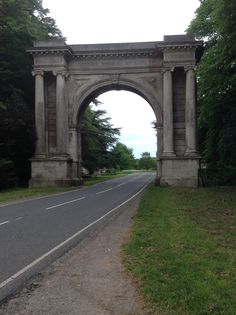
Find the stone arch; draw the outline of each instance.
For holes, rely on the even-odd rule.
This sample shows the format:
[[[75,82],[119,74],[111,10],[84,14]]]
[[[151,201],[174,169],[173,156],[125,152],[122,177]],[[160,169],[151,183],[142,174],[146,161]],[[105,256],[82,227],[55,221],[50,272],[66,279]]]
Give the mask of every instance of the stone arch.
[[[198,182],[199,155],[197,150],[196,135],[195,69],[196,63],[201,54],[202,42],[197,41],[190,35],[170,35],[164,37],[164,41],[157,42],[137,43],[84,45],[68,45],[62,40],[54,40],[35,42],[33,48],[28,50],[34,57],[35,93],[35,115],[37,140],[35,154],[31,161],[32,172],[30,186],[57,185],[68,185],[79,183],[80,170],[79,153],[79,139],[77,125],[81,112],[95,96],[107,91],[124,89],[137,94],[144,98],[151,106],[156,117],[159,151],[159,159],[157,175],[158,182],[162,185],[197,186]]]
[[[143,98],[152,108],[156,118],[157,124],[161,126],[162,124],[162,110],[158,99],[148,91],[143,88],[140,83],[135,81],[125,79],[127,80],[119,80],[119,83],[113,83],[109,80],[100,80],[96,82],[92,82],[88,87],[81,92],[77,94],[75,94],[74,105],[73,117],[72,119],[73,125],[76,125],[80,112],[84,110],[84,106],[87,106],[89,103],[91,101],[98,96],[103,93],[114,90],[124,90],[135,93]]]
[[[119,80],[119,82],[112,82],[106,79],[107,80],[99,80],[95,82],[91,82],[85,89],[81,90],[74,95],[73,106],[73,118],[71,119],[74,132],[74,140],[70,145],[70,149],[69,149],[72,153],[72,155],[78,155],[78,164],[82,165],[82,159],[81,154],[82,150],[80,142],[81,142],[78,125],[85,109],[93,99],[106,92],[114,90],[124,90],[138,95],[148,102],[147,106],[151,106],[156,120],[159,127],[157,131],[157,142],[159,150],[158,151],[160,154],[162,146],[162,139],[161,135],[162,129],[162,110],[159,102],[157,98],[150,91],[146,90],[142,87],[140,83],[133,80]],[[79,153],[74,153],[76,145]]]

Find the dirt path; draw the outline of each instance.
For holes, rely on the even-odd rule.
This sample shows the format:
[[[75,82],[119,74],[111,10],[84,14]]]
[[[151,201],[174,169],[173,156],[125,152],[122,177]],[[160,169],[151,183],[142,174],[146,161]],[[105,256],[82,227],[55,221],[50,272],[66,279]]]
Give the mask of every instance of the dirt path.
[[[120,260],[120,247],[132,224],[132,218],[135,213],[138,202],[138,198],[123,206],[121,214],[113,219],[95,235],[86,239],[29,282],[23,290],[0,307],[0,315],[11,315],[50,314],[89,315],[141,315],[148,314],[143,308],[135,286],[125,272]]]

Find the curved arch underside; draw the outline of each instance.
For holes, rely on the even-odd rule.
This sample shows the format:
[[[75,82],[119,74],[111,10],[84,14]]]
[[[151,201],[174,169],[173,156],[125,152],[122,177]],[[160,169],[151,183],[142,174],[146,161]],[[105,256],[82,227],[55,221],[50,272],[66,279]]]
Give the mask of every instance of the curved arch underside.
[[[195,90],[195,74],[196,58],[203,43],[194,40],[190,35],[164,36],[164,41],[160,42],[113,44],[83,45],[68,45],[62,40],[56,40],[36,42],[33,48],[28,51],[34,56],[35,94],[35,107],[37,142],[35,155],[31,161],[32,169],[31,186],[56,185],[65,185],[79,183],[81,175],[81,157],[80,136],[78,130],[78,122],[85,108],[89,102],[102,93],[113,90],[126,90],[142,96],[151,106],[155,114],[157,122],[158,151],[159,157],[157,165],[157,182],[163,185],[197,186],[198,180],[199,157],[196,144],[196,113]]]
[[[82,93],[80,91],[75,94],[74,105],[75,110],[73,114],[74,114],[72,120],[75,126],[80,119],[84,110],[88,105],[92,101],[100,95],[107,92],[116,90],[117,91],[122,91],[122,90],[126,91],[131,92],[140,96],[150,105],[153,110],[156,119],[159,125],[162,125],[162,112],[158,100],[155,100],[155,98],[141,87],[133,82],[126,82],[112,83],[109,81],[101,81],[103,82],[97,81],[99,82],[94,83]]]

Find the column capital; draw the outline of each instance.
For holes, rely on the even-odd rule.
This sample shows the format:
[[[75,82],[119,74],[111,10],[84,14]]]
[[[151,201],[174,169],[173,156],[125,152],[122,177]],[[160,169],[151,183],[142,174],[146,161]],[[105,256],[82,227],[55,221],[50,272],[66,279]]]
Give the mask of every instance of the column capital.
[[[162,130],[163,129],[163,125],[157,125],[156,128],[158,130]]]
[[[79,129],[78,126],[72,125],[69,127],[70,132],[71,131],[75,131]]]
[[[32,71],[32,76],[38,76],[36,75],[44,76],[44,70],[38,69]]]
[[[193,70],[191,71],[196,72],[196,65],[187,65],[189,66],[184,66],[184,71],[187,72]]]
[[[52,72],[54,76],[56,76],[60,75],[64,77],[68,77],[69,75],[67,71],[63,70],[53,70]]]
[[[168,66],[170,67],[166,66],[164,67],[163,67],[161,71],[163,75],[164,74],[167,72],[169,72],[173,73],[175,68],[174,66]]]

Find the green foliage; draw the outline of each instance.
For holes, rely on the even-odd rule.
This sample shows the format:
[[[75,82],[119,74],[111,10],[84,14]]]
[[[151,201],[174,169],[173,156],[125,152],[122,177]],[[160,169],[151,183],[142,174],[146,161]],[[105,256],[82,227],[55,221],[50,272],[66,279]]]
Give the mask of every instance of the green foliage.
[[[54,20],[48,16],[48,10],[43,8],[41,0],[1,0],[0,5],[0,103],[0,157],[10,161],[13,166],[13,171],[17,176],[20,183],[27,181],[29,175],[27,159],[33,154],[34,148],[34,79],[31,75],[32,63],[31,57],[26,53],[26,49],[32,46],[34,40],[39,40],[46,39],[50,37],[61,37],[61,33],[55,24]]]
[[[151,157],[151,156],[149,152],[143,152],[141,155],[141,157],[138,162],[138,168],[141,169],[149,170],[157,168],[156,167],[157,162],[156,158]]]
[[[128,148],[125,144],[119,143],[117,143],[115,147],[113,149],[111,153],[112,157],[112,163],[115,168],[118,169],[122,170],[133,169],[135,165],[135,161],[132,148]]]
[[[0,166],[0,173],[4,171],[4,175],[0,176],[2,180],[2,186],[7,186],[12,183],[12,178],[18,179],[14,184],[22,184],[23,179],[29,178],[30,172],[30,167],[28,159],[34,154],[34,143],[35,139],[34,132],[34,127],[33,120],[34,122],[33,112],[28,110],[28,108],[24,100],[17,93],[12,95],[8,101],[7,109],[0,109],[0,157],[8,161],[11,167]],[[7,183],[4,185],[4,181]]]
[[[14,169],[13,165],[11,161],[3,158],[0,158],[0,189],[11,187],[16,185],[16,180],[15,175],[13,169]]]
[[[197,72],[198,82],[199,124],[200,130],[200,149],[207,166],[207,173],[213,183],[218,184],[236,184],[236,152],[235,148],[236,144],[236,2],[229,0],[203,0],[196,13],[196,17],[191,23],[188,31],[194,34],[197,38],[206,40],[205,47],[205,52],[202,58]]]
[[[236,189],[232,187],[204,188],[197,189],[183,188],[159,188],[151,186],[145,193],[140,203],[131,238],[124,248],[125,256],[124,260],[127,267],[136,278],[145,301],[150,303],[153,308],[150,314],[193,314],[221,314],[234,315],[236,307],[235,291],[236,287],[236,274],[235,265],[236,253],[235,249],[236,225]]]
[[[82,149],[82,155],[83,165],[88,169],[90,173],[93,173],[97,168],[112,167],[111,162],[111,154],[110,150],[114,144],[115,144],[120,133],[119,128],[114,128],[110,122],[110,118],[106,116],[106,111],[100,110],[101,109],[93,110],[89,105],[84,114],[80,126]],[[98,106],[100,104],[96,101],[95,101]]]
[[[48,10],[42,8],[42,1],[38,0],[2,0],[0,10],[0,69],[1,73],[0,80],[0,101],[5,101],[12,94],[15,89],[19,89],[24,92],[24,97],[32,97],[32,91],[34,90],[28,87],[33,87],[33,79],[31,75],[31,71],[32,63],[29,55],[24,51],[29,47],[33,45],[33,41],[36,40],[46,39],[51,36],[56,37],[61,37],[61,33],[57,28],[53,19],[47,16]]]

